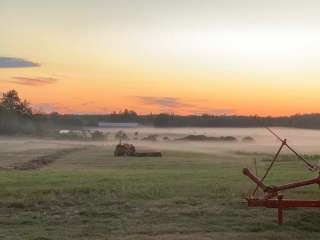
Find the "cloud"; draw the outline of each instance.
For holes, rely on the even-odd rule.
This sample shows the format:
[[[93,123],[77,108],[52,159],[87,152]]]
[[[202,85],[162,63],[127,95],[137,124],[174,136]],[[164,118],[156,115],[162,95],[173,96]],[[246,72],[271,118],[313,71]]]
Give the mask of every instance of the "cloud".
[[[66,113],[76,113],[76,106],[70,105],[65,105],[64,103],[58,102],[39,102],[41,103],[32,104],[32,107],[35,112],[46,113],[58,112],[63,114]]]
[[[41,86],[49,84],[52,84],[58,81],[59,79],[56,78],[46,77],[31,78],[27,77],[12,77],[13,80],[9,80],[9,82],[22,85],[33,86]]]
[[[178,108],[181,107],[192,107],[192,105],[190,104],[185,103],[181,102],[178,98],[168,97],[157,97],[139,96],[135,96],[134,98],[140,102],[147,105],[154,105],[162,107]]]
[[[79,105],[83,106],[87,106],[90,105],[95,104],[95,101],[86,101],[88,102],[84,102]]]
[[[40,65],[40,64],[32,62],[28,60],[19,58],[1,57],[0,58],[0,68],[17,68],[34,67],[39,67]]]
[[[170,97],[161,97],[139,96],[132,97],[139,102],[145,105],[156,108],[162,112],[174,112],[178,114],[183,114],[200,115],[204,114],[217,115],[233,115],[236,111],[232,108],[217,108],[203,107],[210,104],[206,100],[202,99],[196,99],[182,100],[178,98]]]
[[[235,109],[229,108],[216,108],[209,110],[210,113],[218,115],[226,115],[235,114],[236,110],[235,112]]]
[[[40,103],[36,104],[32,104],[32,107],[35,112],[45,113],[49,113],[58,111],[60,109],[59,104],[60,103]]]
[[[196,108],[192,110],[192,113],[198,115],[206,114],[215,115],[231,115],[236,113],[236,110],[231,108]]]

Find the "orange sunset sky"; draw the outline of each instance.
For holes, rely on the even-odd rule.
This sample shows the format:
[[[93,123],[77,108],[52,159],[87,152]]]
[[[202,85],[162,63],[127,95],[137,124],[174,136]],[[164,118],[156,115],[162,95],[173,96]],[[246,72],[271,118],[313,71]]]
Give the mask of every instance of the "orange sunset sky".
[[[36,109],[46,112],[57,111],[63,113],[108,113],[126,108],[142,113],[155,113],[164,112],[182,114],[203,114],[288,115],[298,113],[320,112],[320,24],[320,1],[271,0],[267,1],[251,0],[114,0],[58,0],[54,1],[40,0],[0,0],[0,92],[15,88],[22,97],[28,99]]]

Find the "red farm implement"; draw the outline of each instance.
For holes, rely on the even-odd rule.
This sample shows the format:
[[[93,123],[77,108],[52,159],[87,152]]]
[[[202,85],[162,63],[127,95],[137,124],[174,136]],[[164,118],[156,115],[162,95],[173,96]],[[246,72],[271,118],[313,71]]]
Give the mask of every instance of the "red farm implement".
[[[249,207],[257,207],[276,208],[278,211],[278,224],[283,224],[283,209],[290,208],[304,207],[308,208],[313,207],[320,207],[320,200],[307,200],[289,199],[285,199],[281,193],[286,190],[304,187],[309,185],[316,184],[320,184],[320,174],[316,177],[309,180],[299,181],[283,185],[275,186],[268,186],[264,184],[264,181],[270,172],[274,164],[278,158],[281,151],[285,146],[298,157],[297,158],[304,162],[309,170],[314,172],[319,170],[319,168],[311,164],[299,154],[291,147],[287,143],[286,139],[282,139],[271,130],[272,129],[267,128],[267,130],[273,134],[277,139],[281,141],[281,145],[272,160],[270,164],[265,173],[261,179],[251,173],[249,169],[245,168],[243,170],[243,174],[247,176],[256,186],[252,194],[246,198],[247,203]],[[259,189],[263,191],[263,197],[256,197],[256,194]]]

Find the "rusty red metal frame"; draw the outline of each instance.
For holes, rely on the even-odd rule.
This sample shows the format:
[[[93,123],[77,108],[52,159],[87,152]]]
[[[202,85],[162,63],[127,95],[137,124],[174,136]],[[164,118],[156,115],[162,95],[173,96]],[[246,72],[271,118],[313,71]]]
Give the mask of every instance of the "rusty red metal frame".
[[[319,172],[319,167],[314,166],[307,161],[291,147],[287,144],[287,140],[281,138],[274,132],[270,128],[266,127],[266,129],[280,141],[281,141],[281,145],[272,160],[270,165],[261,179],[260,179],[249,171],[248,167],[243,169],[243,174],[245,175],[257,185],[252,194],[252,195],[246,198],[249,207],[255,207],[278,208],[278,224],[283,224],[283,209],[287,208],[298,207],[320,207],[320,201],[314,200],[301,200],[283,199],[283,196],[279,193],[282,191],[306,186],[314,184],[320,184],[320,171],[318,177],[308,180],[300,181],[278,186],[266,186],[263,182],[268,175],[271,170],[281,151],[285,146],[296,155],[299,160],[303,161],[309,170],[314,171],[318,170]],[[264,193],[264,198],[258,198],[254,197],[258,189],[261,189]]]
[[[287,208],[298,207],[320,207],[320,201],[314,200],[297,200],[283,199],[283,196],[278,194],[280,191],[302,187],[314,184],[320,184],[320,176],[309,180],[301,181],[296,182],[278,186],[267,186],[256,176],[251,173],[249,169],[244,168],[242,172],[256,184],[258,188],[262,189],[265,194],[264,198],[260,199],[261,198],[255,198],[252,196],[246,198],[249,207],[255,207],[278,208],[278,224],[282,225],[283,221],[283,209]],[[273,198],[278,197],[275,199]]]

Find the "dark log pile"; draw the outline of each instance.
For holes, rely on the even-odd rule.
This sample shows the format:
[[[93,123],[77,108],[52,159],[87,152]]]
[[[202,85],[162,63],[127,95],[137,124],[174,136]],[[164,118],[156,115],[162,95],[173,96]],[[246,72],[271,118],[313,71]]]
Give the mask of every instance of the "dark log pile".
[[[136,152],[135,146],[131,144],[118,144],[115,149],[114,154],[114,156],[118,157],[120,156],[124,156],[141,157],[161,157],[163,153],[159,152]]]

